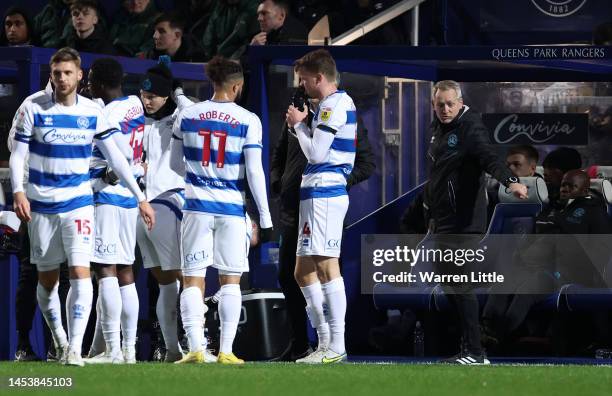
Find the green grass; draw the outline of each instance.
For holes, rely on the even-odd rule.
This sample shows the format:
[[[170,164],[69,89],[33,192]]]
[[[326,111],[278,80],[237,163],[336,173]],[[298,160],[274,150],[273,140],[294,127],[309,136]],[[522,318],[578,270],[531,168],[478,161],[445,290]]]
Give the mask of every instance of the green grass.
[[[143,395],[250,395],[301,395],[316,396],[329,394],[354,396],[361,395],[375,396],[382,395],[443,395],[447,396],[464,395],[574,395],[579,396],[612,394],[612,366],[522,366],[496,365],[484,367],[467,367],[442,365],[394,364],[390,365],[372,364],[345,364],[329,366],[308,366],[292,364],[251,363],[241,367],[230,367],[213,364],[180,366],[168,364],[145,363],[129,366],[105,366],[67,367],[49,363],[22,363],[0,362],[0,394],[23,394],[28,393],[96,396]],[[8,377],[72,377],[73,387],[68,389],[33,388],[17,390],[7,389]]]

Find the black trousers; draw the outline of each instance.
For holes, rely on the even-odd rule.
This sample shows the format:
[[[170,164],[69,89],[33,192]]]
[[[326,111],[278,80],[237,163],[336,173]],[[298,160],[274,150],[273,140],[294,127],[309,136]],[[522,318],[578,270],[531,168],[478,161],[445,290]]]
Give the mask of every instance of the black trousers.
[[[309,346],[307,332],[307,317],[305,309],[306,303],[300,288],[295,279],[294,274],[296,263],[296,256],[298,232],[298,224],[289,226],[285,225],[281,226],[281,241],[279,249],[279,282],[285,298],[288,316],[291,328],[290,331],[290,337],[292,344],[292,349],[294,353],[298,354],[307,350]]]
[[[37,304],[37,293],[38,275],[36,265],[30,263],[30,250],[29,237],[27,231],[27,226],[23,226],[19,233],[23,233],[23,242],[21,250],[18,255],[19,265],[19,275],[16,296],[16,328],[17,326],[19,348],[24,348],[30,345],[29,336]],[[67,294],[70,287],[67,263],[63,263],[60,268],[60,282],[58,290],[63,313],[65,311]],[[45,337],[47,344],[52,344],[50,332],[45,326]],[[62,314],[62,322],[65,329],[66,327],[66,315]]]
[[[462,338],[461,353],[466,352],[475,355],[481,355],[483,352],[481,344],[480,317],[479,302],[474,291],[474,285],[469,283],[450,283],[448,284],[442,284],[443,289],[451,306],[458,317]],[[443,250],[448,249],[464,249],[468,246],[472,247],[479,238],[474,235],[464,234],[465,239],[459,238],[455,235],[451,236],[446,234],[460,234],[449,227],[446,230],[441,227],[436,227],[430,223],[430,228],[437,234],[433,236],[435,248]],[[441,261],[439,262],[434,262],[434,269],[437,274],[462,274],[472,270],[466,266],[458,266],[453,262]]]
[[[448,299],[458,316],[463,341],[462,350],[475,355],[482,355],[481,337],[479,315],[479,302],[470,285],[446,285],[442,287],[445,291]]]

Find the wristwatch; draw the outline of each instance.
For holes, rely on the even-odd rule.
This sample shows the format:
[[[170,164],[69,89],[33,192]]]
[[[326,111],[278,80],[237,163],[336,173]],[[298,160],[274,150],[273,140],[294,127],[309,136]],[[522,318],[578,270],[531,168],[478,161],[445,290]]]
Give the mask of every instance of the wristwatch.
[[[511,176],[504,180],[502,183],[505,187],[509,187],[510,184],[515,183],[520,183],[520,179],[519,178],[515,176]]]

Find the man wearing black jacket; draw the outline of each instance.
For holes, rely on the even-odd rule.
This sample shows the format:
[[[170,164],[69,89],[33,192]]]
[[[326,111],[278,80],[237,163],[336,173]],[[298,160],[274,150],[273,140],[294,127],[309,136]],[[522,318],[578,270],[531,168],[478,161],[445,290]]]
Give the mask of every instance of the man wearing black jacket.
[[[291,348],[290,355],[286,356],[286,360],[295,360],[308,354],[310,350],[306,328],[307,321],[305,307],[306,303],[302,293],[294,277],[296,258],[300,196],[299,192],[303,171],[308,163],[301,149],[297,138],[289,130],[285,123],[280,139],[275,147],[271,167],[271,183],[272,193],[280,195],[280,232],[281,236],[279,254],[279,282],[286,299],[287,309],[291,326]],[[367,131],[358,120],[356,157],[353,169],[347,180],[347,188],[369,178],[375,169],[374,158],[367,135]],[[310,122],[314,114],[311,110],[308,118]]]
[[[154,47],[143,56],[148,59],[157,59],[163,55],[169,56],[173,62],[197,62],[203,60],[203,50],[197,46],[192,37],[186,34],[184,22],[177,12],[163,14],[156,19],[153,37]]]
[[[85,52],[105,54],[111,55],[115,52],[110,40],[109,36],[101,22],[100,10],[95,0],[77,0],[70,7],[73,28],[65,41],[65,45],[73,48],[80,52]]]
[[[566,172],[561,181],[559,208],[554,208],[539,215],[536,221],[536,232],[539,236],[527,240],[528,242],[514,253],[512,276],[505,288],[513,288],[513,294],[490,294],[483,312],[483,339],[487,345],[495,346],[506,336],[510,334],[520,326],[533,306],[548,297],[548,293],[558,290],[562,284],[575,283],[592,287],[605,287],[599,271],[586,252],[587,248],[593,256],[607,257],[605,244],[600,244],[601,239],[593,239],[593,245],[589,247],[582,245],[587,241],[581,236],[596,234],[609,234],[611,230],[603,199],[598,193],[589,191],[590,181],[588,176],[584,171],[576,169]],[[563,236],[554,238],[555,233]],[[599,254],[593,252],[599,250]]]
[[[307,44],[308,31],[304,25],[290,14],[290,9],[289,2],[285,0],[265,0],[260,3],[257,10],[258,22],[260,26],[261,32],[253,36],[250,45],[298,45]]]
[[[432,234],[484,234],[487,224],[487,208],[484,171],[489,173],[520,198],[527,198],[527,189],[500,159],[488,144],[488,132],[479,115],[463,103],[461,89],[457,81],[445,80],[434,84],[432,105],[436,115],[430,127],[432,137],[427,155],[430,167],[430,174],[423,196],[426,221]],[[462,331],[463,340],[459,354],[447,361],[456,364],[488,364],[481,347],[479,320],[479,306],[478,301],[469,284],[454,283],[443,285],[449,300],[458,313]],[[437,272],[442,273],[461,269],[450,263],[436,263]]]

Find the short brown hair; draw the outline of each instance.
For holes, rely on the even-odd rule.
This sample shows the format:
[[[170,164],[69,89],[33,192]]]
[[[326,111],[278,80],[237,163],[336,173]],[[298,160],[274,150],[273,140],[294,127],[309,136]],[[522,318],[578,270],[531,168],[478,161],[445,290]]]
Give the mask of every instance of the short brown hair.
[[[66,62],[74,62],[78,69],[81,67],[81,59],[79,53],[75,49],[68,47],[63,47],[55,52],[50,59],[49,64],[50,66],[55,63]]]
[[[336,63],[328,50],[320,49],[308,53],[294,62],[294,69],[297,73],[301,70],[316,74],[321,73],[331,82],[336,82],[338,73],[336,67]]]
[[[76,10],[80,11],[86,8],[90,8],[94,10],[96,14],[97,17],[99,17],[99,11],[98,4],[97,0],[75,0],[70,6],[70,11],[72,11]]]
[[[537,163],[539,159],[539,154],[537,150],[533,146],[529,145],[518,145],[510,148],[507,154],[507,157],[518,154],[522,155],[530,162]]]

